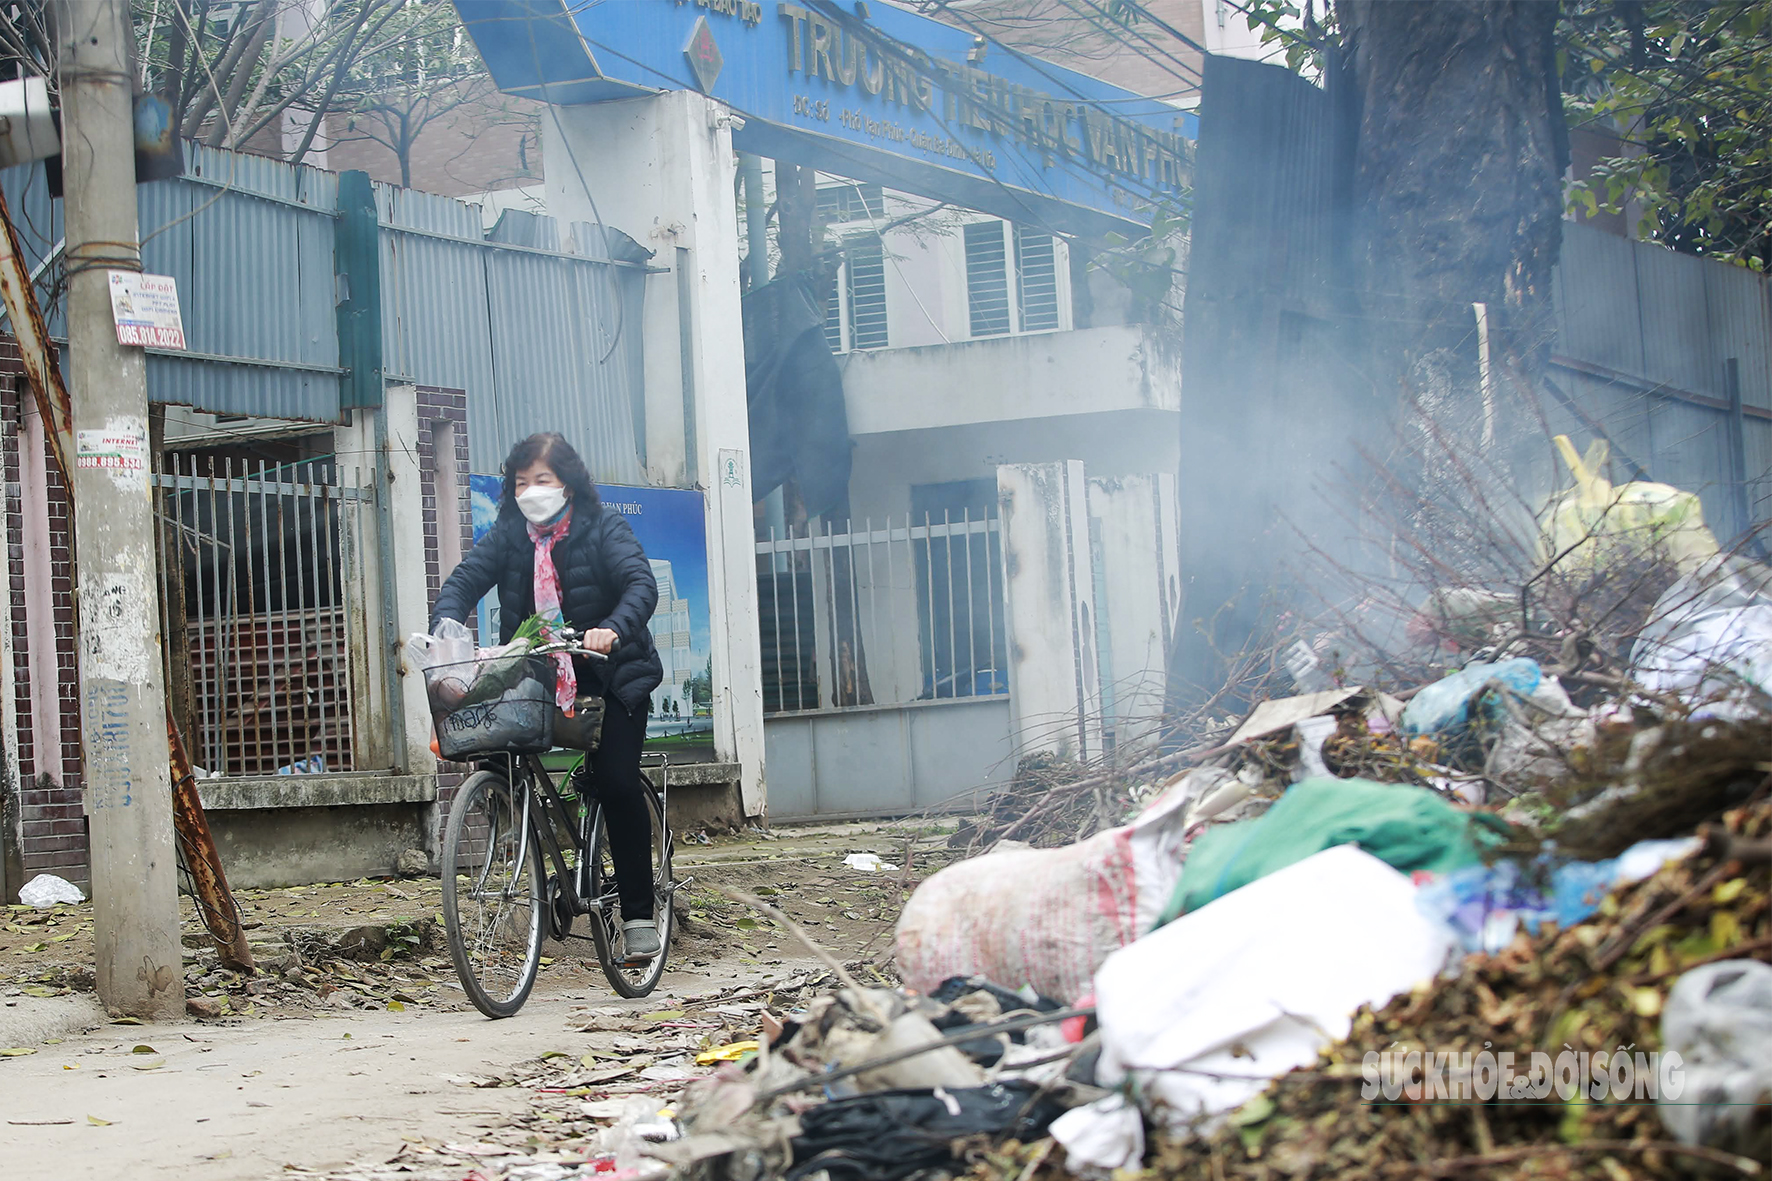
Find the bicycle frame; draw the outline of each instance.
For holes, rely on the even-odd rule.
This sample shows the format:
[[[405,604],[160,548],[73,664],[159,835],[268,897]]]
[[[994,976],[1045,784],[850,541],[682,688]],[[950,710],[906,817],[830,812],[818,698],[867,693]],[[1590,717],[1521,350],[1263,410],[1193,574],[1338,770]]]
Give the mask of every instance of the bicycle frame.
[[[599,914],[608,901],[604,898],[586,898],[589,891],[592,800],[583,800],[578,825],[574,825],[570,814],[551,777],[537,756],[493,755],[488,758],[506,762],[505,778],[522,798],[520,830],[516,864],[524,865],[529,854],[527,844],[533,833],[553,868],[554,877],[572,915]],[[654,766],[661,772],[657,788],[661,816],[668,818],[668,754],[650,756],[661,760]],[[564,851],[555,837],[555,823],[573,835],[579,864],[574,868],[567,867]],[[671,839],[667,822],[654,836],[662,853],[666,843]],[[536,814],[537,786],[540,790],[540,815]],[[523,773],[519,790],[519,767]]]

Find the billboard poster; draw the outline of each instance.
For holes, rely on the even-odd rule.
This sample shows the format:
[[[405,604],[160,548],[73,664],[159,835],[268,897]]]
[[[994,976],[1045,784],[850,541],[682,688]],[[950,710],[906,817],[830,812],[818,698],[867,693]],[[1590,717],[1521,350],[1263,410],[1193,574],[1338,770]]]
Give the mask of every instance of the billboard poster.
[[[664,681],[653,693],[648,728],[647,751],[668,751],[674,760],[711,761],[713,757],[711,638],[704,500],[700,491],[601,484],[599,490],[605,510],[622,514],[649,558],[660,598],[650,626],[664,669]],[[497,514],[502,485],[498,476],[470,476],[475,543],[491,529]],[[498,626],[496,595],[480,605],[480,635],[495,638]]]

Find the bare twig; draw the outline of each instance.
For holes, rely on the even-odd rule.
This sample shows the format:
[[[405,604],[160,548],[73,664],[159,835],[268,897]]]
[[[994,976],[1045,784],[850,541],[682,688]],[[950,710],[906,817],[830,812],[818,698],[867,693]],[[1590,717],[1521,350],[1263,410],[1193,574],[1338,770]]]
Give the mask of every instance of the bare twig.
[[[754,896],[729,886],[719,886],[720,891],[728,897],[759,912],[785,928],[810,951],[847,987],[861,993],[866,991],[835,958],[818,944],[793,920],[778,909]]]

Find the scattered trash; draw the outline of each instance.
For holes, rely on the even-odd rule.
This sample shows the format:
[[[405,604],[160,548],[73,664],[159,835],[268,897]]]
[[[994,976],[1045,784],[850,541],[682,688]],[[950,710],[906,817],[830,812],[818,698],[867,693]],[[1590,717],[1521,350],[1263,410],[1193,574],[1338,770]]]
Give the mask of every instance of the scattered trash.
[[[1075,1108],[1058,1117],[1050,1126],[1051,1135],[1066,1149],[1067,1164],[1074,1173],[1090,1169],[1108,1174],[1139,1168],[1145,1155],[1146,1141],[1143,1113],[1123,1094],[1115,1093],[1088,1105]]]
[[[799,1116],[800,1132],[792,1140],[794,1166],[784,1174],[788,1181],[802,1181],[826,1172],[832,1178],[855,1178],[861,1181],[893,1181],[956,1162],[955,1143],[980,1135],[1026,1141],[1039,1137],[1064,1109],[1063,1104],[1041,1095],[1032,1084],[1009,1083],[967,1088],[889,1091],[838,1099],[813,1107]]]
[[[1541,521],[1541,558],[1564,569],[1586,572],[1610,566],[1624,566],[1649,555],[1667,559],[1682,571],[1691,571],[1718,553],[1716,538],[1705,526],[1699,496],[1667,485],[1643,480],[1615,486],[1603,475],[1611,445],[1604,439],[1593,440],[1585,456],[1579,456],[1568,437],[1559,435],[1553,441],[1574,479],[1573,487],[1550,502]]]
[[[1663,1053],[1679,1053],[1685,1073],[1685,1088],[1678,1097],[1663,1095],[1659,1099],[1661,1120],[1679,1142],[1746,1154],[1765,1153],[1768,1130],[1764,1116],[1772,1096],[1772,966],[1755,960],[1733,959],[1692,968],[1675,982],[1662,1009],[1661,1040]]]
[[[884,862],[878,855],[870,853],[849,854],[844,860],[843,864],[849,868],[863,872],[897,871],[901,868],[894,864]]]
[[[326,773],[326,763],[323,755],[316,754],[308,758],[296,761],[278,768],[276,774],[280,776],[289,775],[299,775],[322,774]]]
[[[1619,857],[1599,862],[1567,861],[1552,868],[1547,864],[1523,867],[1515,860],[1500,860],[1491,865],[1475,865],[1456,870],[1422,887],[1416,901],[1423,913],[1455,929],[1466,951],[1500,952],[1511,943],[1522,928],[1532,935],[1546,922],[1568,927],[1591,917],[1611,890],[1649,878],[1668,862],[1695,853],[1704,843],[1699,838],[1639,842]]]
[[[1313,779],[1291,788],[1263,817],[1209,829],[1193,843],[1175,889],[1157,922],[1168,922],[1322,850],[1345,844],[1354,844],[1400,871],[1441,873],[1479,863],[1481,849],[1501,843],[1509,827],[1492,816],[1464,811],[1428,789],[1356,779]]]
[[[1490,686],[1526,698],[1535,693],[1545,679],[1538,662],[1524,657],[1495,663],[1476,662],[1434,684],[1425,687],[1410,700],[1402,715],[1402,729],[1411,736],[1432,736],[1446,746],[1457,746],[1471,741],[1473,726],[1481,733],[1493,730],[1500,723],[1504,710]]]
[[[52,874],[38,874],[18,890],[21,904],[40,909],[48,909],[60,904],[77,904],[85,901],[85,895],[78,887],[62,878]]]
[[[1004,849],[951,866],[926,879],[905,905],[897,929],[897,965],[907,986],[929,992],[951,977],[982,976],[1008,988],[1030,987],[1039,994],[1069,1001],[1088,992],[1094,972],[1106,957],[1150,929],[1179,879],[1190,789],[1200,782],[1184,780],[1173,785],[1130,824],[1061,849]]]
[[[721,1062],[738,1061],[747,1055],[756,1053],[760,1048],[760,1043],[753,1040],[732,1043],[697,1054],[695,1060],[697,1065],[706,1066]]]
[[[1403,874],[1367,852],[1345,845],[1316,853],[1224,895],[1109,956],[1093,980],[1103,1045],[1097,1080],[1110,1087],[1129,1080],[1152,1104],[1146,1108],[1178,1130],[1195,1117],[1217,1115],[1242,1105],[1276,1076],[1315,1061],[1321,1048],[1347,1034],[1356,1008],[1378,1004],[1435,976],[1456,944],[1452,932],[1415,908],[1415,888]]]
[[[1634,677],[1646,693],[1680,697],[1700,704],[1694,718],[1712,716],[1738,719],[1765,712],[1772,697],[1772,568],[1727,556],[1707,564],[1673,584],[1656,603],[1634,646]]]

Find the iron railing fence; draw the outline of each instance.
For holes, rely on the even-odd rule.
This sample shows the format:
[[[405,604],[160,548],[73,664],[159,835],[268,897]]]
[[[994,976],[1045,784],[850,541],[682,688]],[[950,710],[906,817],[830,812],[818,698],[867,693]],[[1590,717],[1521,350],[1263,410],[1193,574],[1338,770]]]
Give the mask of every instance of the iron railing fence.
[[[776,714],[1007,694],[1007,642],[1000,526],[994,514],[978,518],[964,512],[934,520],[891,522],[851,521],[842,533],[827,524],[786,536],[770,535],[756,543],[765,713]]]
[[[170,703],[188,736],[193,759],[206,771],[235,777],[358,770],[352,682],[362,682],[364,637],[352,636],[368,627],[367,611],[347,608],[373,545],[372,491],[329,458],[281,465],[235,458],[168,454],[153,477],[162,529],[161,616]]]

